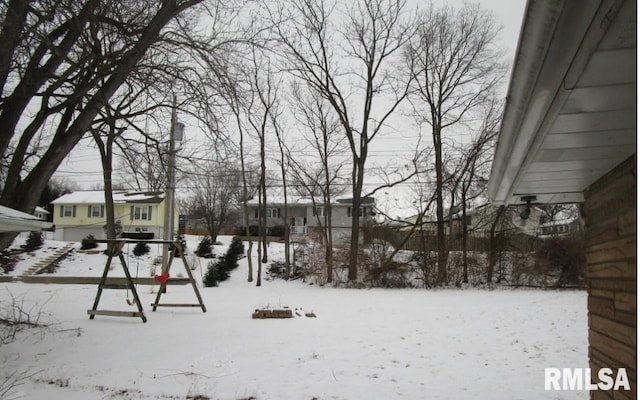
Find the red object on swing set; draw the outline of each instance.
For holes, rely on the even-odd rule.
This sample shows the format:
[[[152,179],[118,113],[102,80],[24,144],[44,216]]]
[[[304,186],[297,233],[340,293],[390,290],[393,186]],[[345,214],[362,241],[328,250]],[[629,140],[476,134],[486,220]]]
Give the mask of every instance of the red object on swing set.
[[[170,277],[169,273],[165,273],[163,274],[157,275],[157,273],[154,277],[154,279],[158,282],[162,284],[166,283],[167,281]]]

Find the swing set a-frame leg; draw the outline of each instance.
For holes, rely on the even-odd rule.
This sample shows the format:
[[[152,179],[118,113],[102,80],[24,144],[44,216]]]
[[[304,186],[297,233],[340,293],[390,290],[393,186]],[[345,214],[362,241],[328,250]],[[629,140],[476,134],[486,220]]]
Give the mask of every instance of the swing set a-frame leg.
[[[118,243],[118,246],[109,245],[109,255],[99,284],[97,294],[92,308],[86,312],[90,315],[90,319],[94,319],[95,315],[115,316],[126,317],[139,317],[146,323],[147,319],[144,313],[141,302],[136,290],[135,285],[129,272],[127,264],[122,253],[122,250],[126,242],[123,241]],[[104,310],[97,310],[103,289],[128,289],[132,291],[135,303],[139,312]],[[109,286],[106,282],[108,273],[113,259],[113,257],[117,252],[126,277],[127,284],[121,285],[114,284]]]
[[[182,247],[179,243],[172,243],[172,245],[179,253],[183,263],[186,272],[195,294],[198,300],[198,304],[159,304],[162,293],[166,292],[167,281],[162,282],[157,294],[155,302],[152,305],[152,311],[156,311],[157,307],[161,306],[170,307],[200,307],[204,313],[206,309],[201,296],[198,290],[197,285],[191,270],[188,265]],[[169,273],[174,257],[171,257],[167,265],[166,273]]]

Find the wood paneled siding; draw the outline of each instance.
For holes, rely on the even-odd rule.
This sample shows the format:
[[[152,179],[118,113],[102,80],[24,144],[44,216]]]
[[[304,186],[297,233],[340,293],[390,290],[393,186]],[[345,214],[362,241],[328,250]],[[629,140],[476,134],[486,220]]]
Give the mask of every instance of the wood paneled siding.
[[[593,382],[597,382],[597,373],[600,368],[608,367],[615,371],[619,368],[625,368],[631,384],[631,391],[591,391],[591,399],[636,399],[637,373],[636,369],[637,351],[636,335],[637,317],[636,298],[637,294],[636,227],[636,154],[605,175],[585,191],[584,213],[586,226],[587,250],[587,269],[586,274],[588,291],[589,335],[589,356]]]

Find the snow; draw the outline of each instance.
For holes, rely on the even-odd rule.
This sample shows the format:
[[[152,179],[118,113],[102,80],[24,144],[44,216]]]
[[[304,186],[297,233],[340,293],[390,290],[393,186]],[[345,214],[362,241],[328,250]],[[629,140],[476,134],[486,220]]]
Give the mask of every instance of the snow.
[[[9,219],[26,220],[39,220],[35,216],[24,212],[0,205],[0,217]]]
[[[44,285],[15,282],[0,284],[0,302],[15,301],[32,314],[42,313],[39,321],[49,327],[25,331],[12,343],[0,346],[0,385],[12,371],[24,377],[13,390],[13,397],[24,399],[181,399],[188,398],[281,400],[322,399],[586,399],[587,391],[544,391],[544,367],[588,367],[586,297],[585,291],[494,290],[412,290],[320,288],[299,281],[265,280],[260,288],[246,281],[247,269],[245,258],[230,279],[216,288],[199,287],[208,311],[204,313],[198,308],[160,308],[153,313],[150,306],[156,295],[148,285],[137,287],[148,319],[95,316],[91,321],[85,312],[93,305],[97,288],[91,285]],[[62,262],[56,274],[100,276],[106,256],[78,253]],[[302,314],[291,319],[251,319],[253,310],[266,307],[288,307]],[[98,309],[136,310],[126,304],[125,291],[104,290]],[[196,302],[191,286],[169,286],[161,302]],[[132,274],[149,274],[154,254],[136,259],[130,254],[128,258]],[[271,259],[282,259],[282,245],[270,244]],[[16,264],[16,275],[28,267],[32,260],[28,257]],[[185,273],[177,258],[172,267],[173,277]],[[198,281],[209,260],[202,260],[194,273]],[[122,275],[117,264],[109,276]],[[189,240],[188,249],[195,249],[198,242]],[[313,312],[318,318],[305,317],[304,312]],[[55,247],[56,242],[47,241],[45,248]],[[215,253],[221,253],[225,246],[218,246]]]
[[[4,232],[8,232],[12,231],[16,232],[36,230],[43,229],[51,227],[51,223],[42,221],[35,216],[15,209],[3,206],[0,206],[0,231]]]
[[[54,204],[105,204],[105,196],[103,190],[89,191],[77,191],[63,195],[50,203]],[[141,201],[157,199],[164,199],[164,193],[152,193],[128,191],[124,191],[120,192],[116,191],[113,194],[113,199],[115,203],[123,203],[137,201]]]

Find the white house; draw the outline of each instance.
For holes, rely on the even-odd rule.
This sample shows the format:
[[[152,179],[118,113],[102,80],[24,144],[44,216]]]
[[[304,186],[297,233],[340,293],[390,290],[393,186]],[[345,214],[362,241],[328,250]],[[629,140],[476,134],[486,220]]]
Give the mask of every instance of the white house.
[[[287,207],[287,221],[284,220],[284,210],[285,206],[284,199],[278,196],[267,196],[266,211],[267,228],[271,230],[282,228],[288,223],[291,235],[307,235],[318,236],[323,228],[326,210],[322,200],[316,199],[314,204],[313,198],[301,196],[288,196]],[[353,207],[351,198],[341,197],[331,201],[331,216],[332,234],[335,241],[348,241],[350,237]],[[371,221],[375,212],[375,199],[371,197],[362,198],[362,203],[358,211],[360,218],[360,227]],[[248,226],[258,226],[259,220],[258,198],[255,197],[248,202],[249,214]]]

